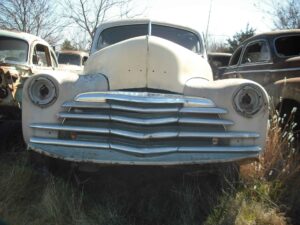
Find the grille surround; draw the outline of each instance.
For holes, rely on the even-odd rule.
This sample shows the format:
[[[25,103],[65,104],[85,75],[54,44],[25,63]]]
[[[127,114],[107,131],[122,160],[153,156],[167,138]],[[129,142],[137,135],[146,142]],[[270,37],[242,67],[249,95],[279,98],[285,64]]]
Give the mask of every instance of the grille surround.
[[[201,158],[201,154],[224,154],[237,155],[258,154],[262,149],[258,146],[253,144],[239,146],[230,144],[232,139],[253,140],[259,138],[259,134],[254,132],[236,131],[227,131],[226,127],[234,125],[233,121],[222,119],[221,115],[226,114],[228,110],[218,107],[209,99],[194,97],[188,97],[181,95],[141,92],[95,92],[79,94],[71,101],[67,101],[62,104],[63,111],[57,114],[58,124],[43,124],[36,123],[29,126],[34,129],[54,131],[58,132],[58,138],[32,137],[29,143],[65,147],[74,147],[104,151],[114,151],[134,155],[138,157],[152,157],[160,155],[186,154],[195,153]]]

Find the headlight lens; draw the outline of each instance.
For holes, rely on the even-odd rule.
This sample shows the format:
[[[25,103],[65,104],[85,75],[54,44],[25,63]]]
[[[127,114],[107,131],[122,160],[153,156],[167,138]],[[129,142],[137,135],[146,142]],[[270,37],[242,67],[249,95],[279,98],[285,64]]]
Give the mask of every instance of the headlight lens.
[[[49,79],[44,77],[39,77],[37,78],[32,80],[30,85],[29,86],[29,95],[32,102],[37,105],[42,106],[47,106],[53,103],[54,103],[57,98],[57,92],[55,84]]]
[[[242,87],[235,93],[233,100],[234,102],[234,106],[236,110],[236,111],[247,117],[250,117],[254,115],[259,112],[262,107],[264,103],[263,93],[260,89],[260,88],[256,87],[253,85],[246,85]]]

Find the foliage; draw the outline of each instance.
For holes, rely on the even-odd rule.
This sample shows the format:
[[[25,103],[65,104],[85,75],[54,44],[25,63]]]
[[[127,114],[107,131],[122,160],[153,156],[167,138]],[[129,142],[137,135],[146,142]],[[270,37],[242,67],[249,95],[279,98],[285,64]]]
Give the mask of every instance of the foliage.
[[[90,37],[89,42],[91,42],[97,28],[100,24],[109,19],[112,19],[111,14],[115,14],[117,17],[121,18],[126,17],[126,18],[135,16],[137,15],[132,14],[134,9],[133,0],[101,0],[97,1],[93,0],[80,0],[76,1],[70,0],[64,0],[62,5],[64,9],[63,17],[67,19],[71,24],[76,24],[79,29],[86,35]],[[120,12],[116,14],[117,10]]]
[[[274,28],[279,29],[295,29],[300,28],[300,0],[288,0],[284,1],[276,0],[269,0],[259,1],[257,0],[256,4],[258,8],[262,10],[265,14],[270,16],[272,21],[273,21]]]
[[[207,43],[207,48],[208,52],[221,52],[230,53],[230,49],[228,48],[227,44],[223,42],[219,42],[214,40],[208,40]]]
[[[288,0],[281,3],[275,8],[275,13],[274,24],[276,28],[281,29],[291,29],[300,28],[300,1],[298,0]]]
[[[34,35],[39,36],[54,44],[59,40],[59,34],[63,26],[61,19],[57,15],[57,5],[55,1],[51,0],[6,0],[4,1],[0,1],[0,27],[3,29],[15,30],[30,33]]]
[[[71,41],[70,41],[67,39],[65,39],[61,46],[61,50],[77,50],[77,48],[73,45],[72,45]]]
[[[233,37],[228,39],[227,40],[227,44],[228,42],[230,52],[234,52],[237,47],[245,40],[251,37],[255,34],[255,29],[249,26],[249,24],[248,23],[245,29],[246,30],[242,30],[233,35]]]

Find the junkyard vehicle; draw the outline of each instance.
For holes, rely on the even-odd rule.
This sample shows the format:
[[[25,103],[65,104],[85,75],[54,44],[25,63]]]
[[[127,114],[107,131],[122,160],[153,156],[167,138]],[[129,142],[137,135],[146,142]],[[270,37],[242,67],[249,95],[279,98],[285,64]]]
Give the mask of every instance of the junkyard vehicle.
[[[265,90],[258,84],[252,81],[239,79],[213,81],[211,69],[208,63],[202,37],[197,31],[187,27],[148,20],[125,20],[105,23],[98,27],[93,39],[90,56],[85,66],[83,75],[62,72],[56,73],[42,73],[29,79],[24,88],[22,117],[24,137],[29,149],[48,156],[74,162],[88,162],[102,164],[169,165],[214,163],[253,159],[257,157],[264,146],[266,138],[268,114],[268,99]]]
[[[284,30],[260,34],[252,37],[248,39],[239,46],[232,56],[228,67],[222,77],[223,78],[231,78],[235,77],[253,80],[264,86],[266,90],[271,97],[272,103],[281,113],[281,115],[287,114],[288,115],[294,107],[298,108],[296,116],[296,122],[300,123],[300,30]]]
[[[58,53],[58,60],[59,68],[63,69],[64,70],[68,70],[76,73],[80,73],[83,71],[84,65],[88,58],[88,53],[83,51],[78,51],[64,50],[59,52]]]
[[[213,73],[214,80],[220,79],[219,78],[219,76],[223,74],[229,63],[230,57],[231,59],[232,54],[228,53],[214,52],[210,52],[206,55],[208,55],[208,61],[212,69]]]
[[[0,120],[20,119],[21,113],[20,108],[22,97],[21,97],[24,81],[33,74],[44,72],[45,73],[52,71],[58,66],[55,54],[48,43],[40,38],[26,33],[0,30]]]

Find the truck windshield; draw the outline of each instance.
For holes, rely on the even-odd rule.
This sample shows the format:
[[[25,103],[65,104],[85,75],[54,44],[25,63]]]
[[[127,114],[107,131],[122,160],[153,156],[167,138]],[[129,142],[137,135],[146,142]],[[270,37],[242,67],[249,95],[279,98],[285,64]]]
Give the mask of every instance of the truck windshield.
[[[80,66],[81,64],[81,59],[79,55],[67,53],[59,53],[58,58],[58,63],[61,64],[67,64],[76,65]]]
[[[28,43],[20,39],[11,38],[11,37],[0,36],[0,62],[3,61],[1,62],[11,61],[23,63],[27,62],[28,52]]]
[[[159,25],[152,24],[151,31],[151,35],[166,39],[182,46],[196,53],[200,53],[200,41],[197,35],[189,31],[182,29],[167,26]],[[128,39],[135,37],[141,36],[148,35],[148,24],[138,24],[136,25],[131,25],[119,26],[105,29],[100,35],[97,45],[97,49],[99,50],[105,47],[122,41]]]
[[[152,31],[151,35],[163,38],[173,42],[182,46],[196,53],[200,52],[200,44],[199,39],[194,33],[181,29],[170,27],[159,25],[154,25],[153,23],[152,27]]]

